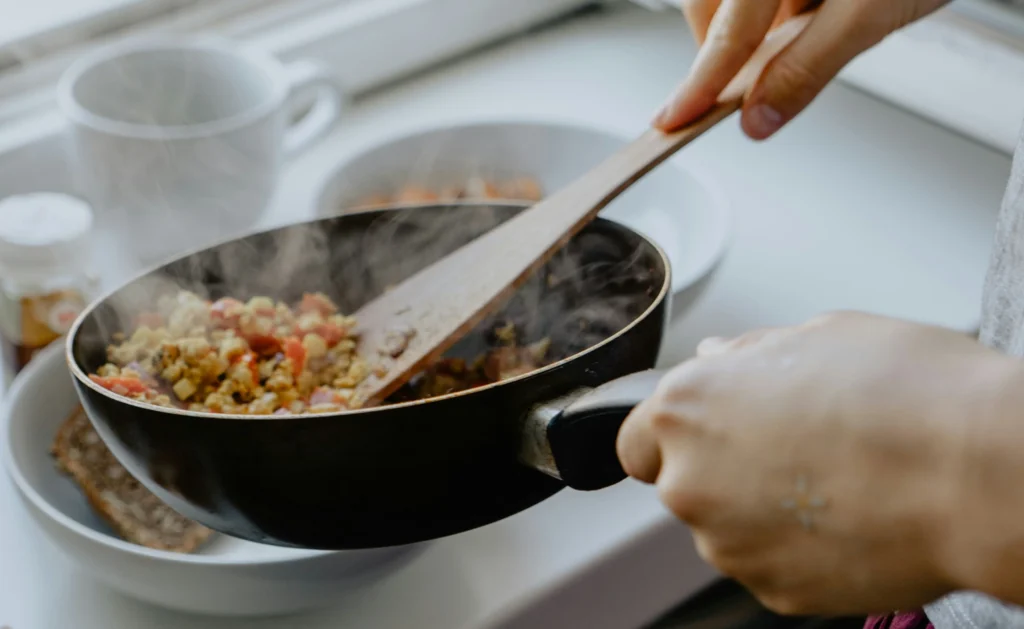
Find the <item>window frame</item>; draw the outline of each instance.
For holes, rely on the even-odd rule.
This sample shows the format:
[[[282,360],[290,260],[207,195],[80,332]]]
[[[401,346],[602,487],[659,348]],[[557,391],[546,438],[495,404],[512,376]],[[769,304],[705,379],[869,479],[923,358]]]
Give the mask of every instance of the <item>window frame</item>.
[[[201,4],[191,4],[193,0],[168,0],[173,3],[190,3],[173,11],[95,36],[82,31],[82,40],[69,39],[64,45],[7,71],[0,70],[0,156],[35,142],[42,142],[58,133],[64,124],[56,109],[54,88],[61,74],[83,51],[98,45],[154,33],[196,32],[221,35],[288,60],[299,56],[319,58],[337,69],[340,81],[355,96],[489,43],[555,19],[586,6],[608,0],[215,0],[200,0]],[[142,0],[159,3],[166,0]]]
[[[302,10],[309,5],[323,5],[326,1],[313,2],[282,0],[108,0],[112,6],[81,15],[55,19],[52,23],[34,32],[12,40],[0,42],[0,77],[44,58],[129,30],[182,19],[186,22],[209,22],[277,6],[281,12],[289,12],[289,4]]]

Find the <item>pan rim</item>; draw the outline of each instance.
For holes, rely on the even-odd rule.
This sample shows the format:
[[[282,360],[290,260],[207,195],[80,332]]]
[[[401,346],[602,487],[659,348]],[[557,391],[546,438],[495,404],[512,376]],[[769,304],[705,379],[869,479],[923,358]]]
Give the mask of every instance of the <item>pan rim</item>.
[[[148,268],[95,299],[80,313],[66,336],[64,351],[69,370],[78,383],[111,400],[144,410],[197,419],[272,422],[326,420],[367,415],[373,413],[417,407],[426,404],[460,398],[518,382],[550,372],[596,351],[622,337],[645,320],[668,300],[672,287],[672,271],[670,262],[665,251],[649,237],[621,223],[608,219],[595,218],[593,222],[602,221],[609,222],[641,239],[658,255],[665,273],[658,293],[647,308],[621,329],[603,340],[581,351],[538,369],[504,380],[469,389],[430,398],[329,413],[290,415],[250,415],[221,413],[164,407],[142,402],[116,394],[94,383],[80,366],[72,352],[81,326],[95,310],[114,294],[171,263],[232,242],[285,228],[310,224],[356,214],[382,214],[404,210],[443,207],[507,207],[523,209],[530,207],[529,203],[510,201],[483,202],[467,200],[447,203],[412,203],[363,208],[332,216],[318,216],[309,220],[271,227],[241,236],[230,237],[218,242],[194,249]]]

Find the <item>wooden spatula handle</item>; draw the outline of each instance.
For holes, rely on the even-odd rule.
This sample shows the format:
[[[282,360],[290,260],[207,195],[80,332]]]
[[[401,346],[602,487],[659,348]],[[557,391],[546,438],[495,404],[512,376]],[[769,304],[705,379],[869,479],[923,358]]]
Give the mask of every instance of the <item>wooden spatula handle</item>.
[[[388,336],[414,330],[400,353],[392,353],[384,369],[379,369],[358,387],[355,398],[367,406],[379,403],[415,374],[446,351],[508,297],[616,197],[646,173],[737,110],[767,63],[802,31],[812,16],[803,14],[775,30],[720,96],[719,103],[696,122],[670,134],[651,129],[572,184],[408,279],[355,313],[364,331],[359,346],[360,353],[371,356],[380,353],[380,347],[389,345]]]

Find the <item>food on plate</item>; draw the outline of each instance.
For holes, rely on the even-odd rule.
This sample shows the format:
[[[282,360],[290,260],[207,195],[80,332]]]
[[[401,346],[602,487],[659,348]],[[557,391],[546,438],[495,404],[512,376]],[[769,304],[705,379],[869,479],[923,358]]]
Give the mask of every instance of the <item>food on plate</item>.
[[[394,196],[393,201],[398,204],[419,203],[429,203],[437,201],[441,198],[439,194],[431,189],[415,185],[411,185],[403,188]],[[387,197],[382,197],[385,199],[384,203],[388,202]]]
[[[459,200],[501,200],[538,202],[543,198],[543,190],[538,181],[529,177],[521,177],[498,181],[491,180],[480,177],[470,177],[462,185],[432,187],[419,184],[408,184],[391,193],[376,193],[365,198],[354,205],[358,208],[367,208],[383,206],[391,204],[405,204],[447,202]]]
[[[260,295],[245,302],[227,297],[210,302],[187,290],[159,300],[155,311],[140,314],[130,335],[117,334],[107,349],[107,363],[88,376],[94,383],[124,397],[156,405],[202,412],[273,416],[336,412],[359,406],[353,391],[378,366],[356,352],[355,319],[341,314],[330,298],[321,293],[306,293],[294,307]],[[518,346],[514,326],[505,324],[492,332],[496,345],[470,362],[456,358],[445,358],[427,369],[395,396],[399,399],[421,399],[481,386],[526,373],[544,366],[550,344],[546,339],[527,346]],[[383,360],[400,354],[415,331],[408,330],[389,338],[381,349]]]
[[[500,189],[500,193],[504,198],[516,200],[521,200],[537,202],[544,198],[543,189],[539,183],[534,179],[527,177],[521,177],[504,182]]]
[[[81,489],[91,506],[111,527],[117,535],[126,541],[153,549],[182,553],[194,553],[213,535],[211,530],[175,512],[130,475],[109,451],[92,426],[80,405],[58,430],[51,450],[59,469],[73,480]]]

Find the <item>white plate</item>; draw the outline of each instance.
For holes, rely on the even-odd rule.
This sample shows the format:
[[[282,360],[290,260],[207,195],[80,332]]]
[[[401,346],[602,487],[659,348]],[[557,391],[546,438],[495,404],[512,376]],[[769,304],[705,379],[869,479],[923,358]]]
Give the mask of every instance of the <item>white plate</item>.
[[[79,404],[64,358],[64,343],[58,342],[36,357],[16,379],[4,398],[0,454],[24,504],[42,533],[85,572],[127,596],[168,608],[195,613],[238,616],[276,615],[326,606],[338,600],[340,592],[368,585],[412,559],[423,545],[373,550],[334,552],[293,549],[263,545],[219,535],[197,554],[185,555],[147,549],[121,540],[96,516],[75,484],[57,471],[48,450],[58,427]]]
[[[407,184],[419,184],[433,189],[463,182],[469,177],[498,178],[528,176],[540,182],[546,194],[563,187],[626,144],[631,139],[597,128],[550,122],[516,121],[508,122],[482,122],[433,128],[391,138],[346,160],[327,180],[318,197],[318,214],[326,217],[382,191],[393,191]],[[603,211],[601,216],[621,223],[651,238],[665,250],[672,267],[673,292],[677,294],[696,284],[714,268],[726,250],[730,235],[730,214],[726,198],[708,173],[697,173],[670,160],[636,184]]]

